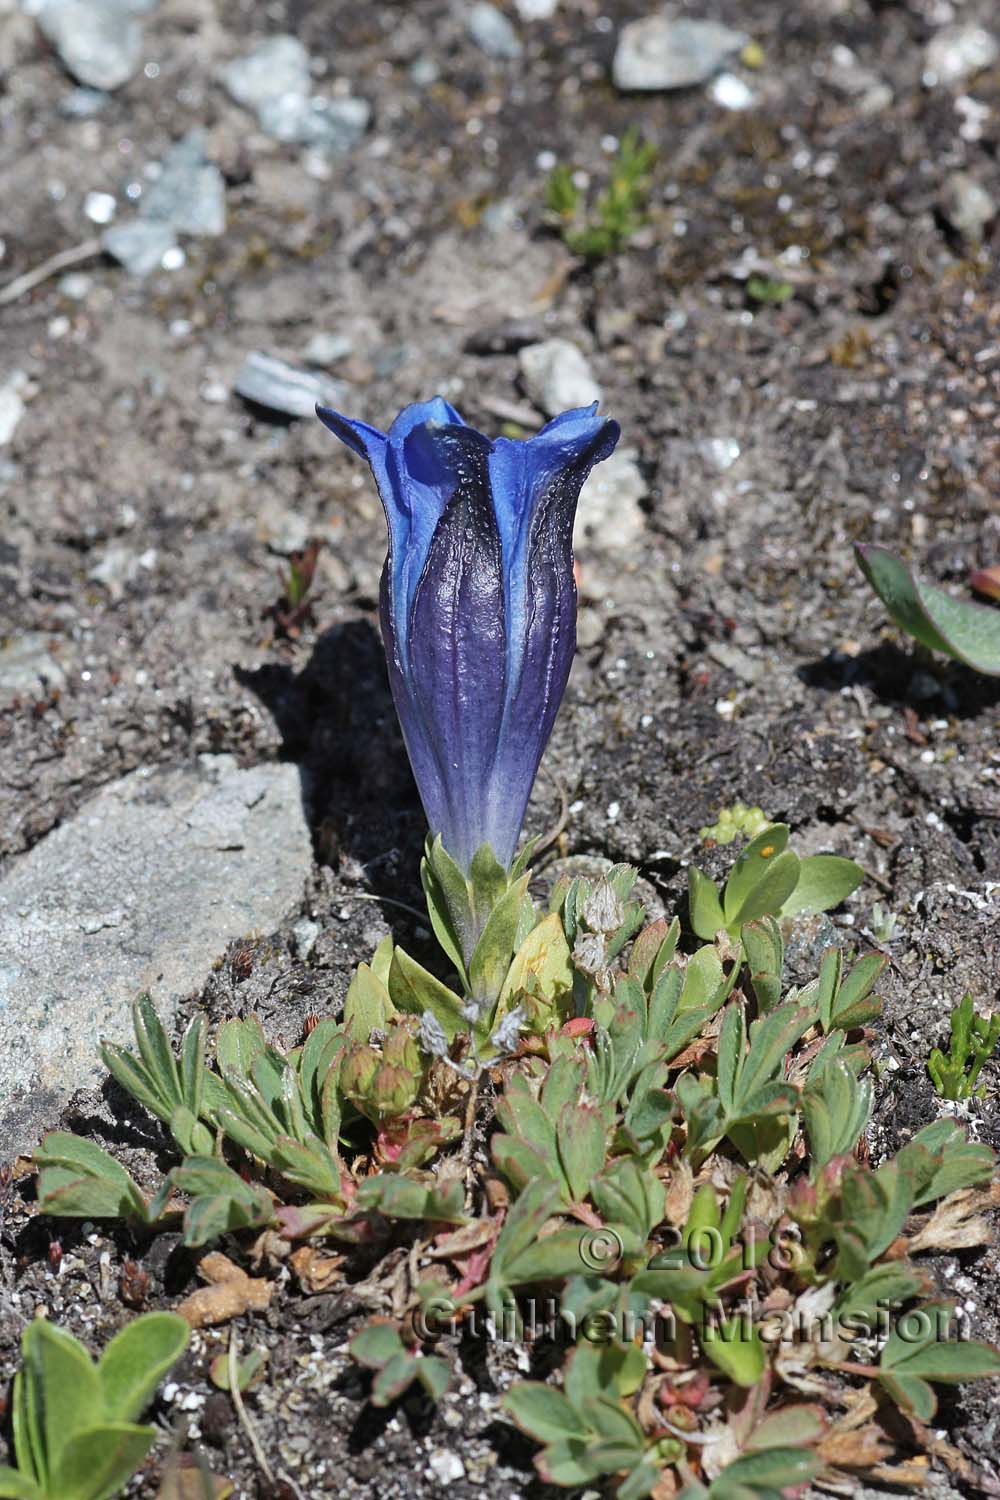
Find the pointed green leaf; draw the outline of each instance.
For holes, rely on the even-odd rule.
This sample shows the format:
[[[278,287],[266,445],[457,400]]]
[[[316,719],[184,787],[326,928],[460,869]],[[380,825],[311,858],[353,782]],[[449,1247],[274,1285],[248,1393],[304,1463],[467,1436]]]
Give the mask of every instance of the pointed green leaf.
[[[957,599],[935,585],[920,583],[899,557],[881,546],[857,544],[855,549],[858,562],[867,580],[885,604],[896,623],[907,633],[932,650],[940,651],[987,675],[1000,675],[1000,612],[991,606]]]
[[[441,1025],[450,1043],[460,1031],[468,1031],[469,1025],[462,1015],[462,1001],[460,997],[415,961],[401,947],[395,947],[389,978],[389,990],[392,1001],[399,1010],[419,1016],[429,1010]]]

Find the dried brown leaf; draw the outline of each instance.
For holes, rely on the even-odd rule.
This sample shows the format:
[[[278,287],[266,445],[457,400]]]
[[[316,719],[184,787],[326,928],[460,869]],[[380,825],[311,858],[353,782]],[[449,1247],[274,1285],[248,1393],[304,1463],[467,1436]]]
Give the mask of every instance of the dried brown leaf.
[[[191,1294],[176,1310],[194,1328],[224,1323],[248,1311],[262,1311],[269,1306],[273,1292],[273,1284],[262,1278],[252,1278],[221,1252],[212,1252],[204,1257],[197,1270],[208,1285]]]
[[[329,1255],[309,1246],[302,1246],[294,1252],[290,1258],[290,1263],[303,1289],[310,1293],[319,1293],[326,1292],[343,1279],[342,1272],[345,1257],[340,1255]]]
[[[164,1469],[155,1500],[225,1500],[233,1494],[234,1486],[230,1480],[212,1474],[206,1467],[201,1465],[189,1454],[180,1454],[169,1461]]]

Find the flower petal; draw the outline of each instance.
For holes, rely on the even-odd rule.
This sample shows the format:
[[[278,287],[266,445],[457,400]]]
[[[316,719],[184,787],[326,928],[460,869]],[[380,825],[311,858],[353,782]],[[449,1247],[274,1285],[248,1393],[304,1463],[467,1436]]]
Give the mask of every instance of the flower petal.
[[[447,851],[466,869],[483,838],[482,813],[486,788],[491,778],[506,698],[506,653],[502,549],[489,483],[489,441],[469,428],[450,426],[425,428],[423,442],[434,448],[434,459],[451,475],[453,490],[435,531],[416,591],[409,623],[409,677],[418,737],[423,734],[437,764],[437,777],[418,778],[432,830],[441,832]]]

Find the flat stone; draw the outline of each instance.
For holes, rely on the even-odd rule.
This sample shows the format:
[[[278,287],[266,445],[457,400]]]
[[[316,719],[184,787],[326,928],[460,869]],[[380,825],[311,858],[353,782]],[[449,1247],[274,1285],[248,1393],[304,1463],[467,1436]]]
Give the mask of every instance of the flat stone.
[[[1000,57],[1000,43],[994,35],[980,26],[969,23],[958,23],[941,28],[934,36],[926,48],[924,81],[929,84],[959,84],[992,66]]]
[[[178,245],[173,225],[155,220],[137,219],[131,222],[115,225],[105,231],[101,238],[102,249],[125,267],[130,274],[139,277],[146,276],[162,266],[164,256]]]
[[[109,91],[119,88],[133,76],[141,63],[143,48],[143,31],[130,6],[118,0],[48,0],[38,17],[39,27],[56,50],[65,68],[81,84],[94,90]]]
[[[519,351],[518,359],[526,390],[537,407],[550,417],[572,409],[588,406],[601,399],[602,393],[582,352],[570,340],[552,339],[524,347]]]
[[[612,75],[615,86],[624,91],[670,90],[695,86],[709,80],[731,56],[739,52],[749,41],[748,35],[716,22],[694,19],[673,19],[663,14],[655,14],[627,24],[621,31],[613,61]]]
[[[348,336],[318,331],[312,334],[304,351],[304,357],[309,364],[320,367],[331,365],[351,354],[353,350],[353,342]]]
[[[952,174],[945,183],[941,198],[941,210],[948,223],[970,244],[982,243],[986,229],[998,214],[998,203],[985,187],[970,173],[960,171]]]
[[[282,34],[270,38],[249,54],[226,65],[220,71],[219,77],[234,101],[253,110],[265,101],[286,94],[304,95],[310,91],[312,81],[310,72],[309,53],[295,36]]]
[[[634,450],[619,448],[592,470],[581,491],[577,514],[577,538],[603,550],[614,552],[630,549],[640,541],[645,531],[645,517],[639,502],[648,494],[648,486],[638,466]]]
[[[143,195],[139,211],[141,218],[171,225],[175,231],[194,236],[213,237],[223,234],[226,226],[225,181],[219,168],[205,159],[206,134],[203,129],[194,129],[173,146],[163,161],[160,174]]]
[[[521,57],[523,48],[515,30],[508,17],[488,0],[479,0],[469,9],[466,24],[469,34],[484,53],[496,59],[515,60]]]
[[[316,403],[335,407],[343,404],[345,392],[341,384],[317,372],[299,369],[274,356],[258,351],[247,356],[238,374],[234,387],[236,393],[245,400],[290,417],[313,417]]]
[[[62,688],[65,683],[65,672],[50,650],[47,636],[39,632],[27,632],[13,638],[6,646],[0,645],[0,705],[6,705],[17,699],[44,700],[52,689]]]
[[[26,409],[23,397],[23,392],[29,383],[27,375],[22,371],[15,371],[0,384],[0,446],[7,444],[11,439]]]
[[[284,143],[299,144],[335,154],[346,154],[363,136],[371,120],[371,106],[366,100],[356,97],[332,98],[285,93],[262,101],[257,109],[257,117],[262,130],[273,138]]]
[[[5,1156],[29,1149],[79,1088],[95,1085],[104,1074],[97,1050],[100,1039],[128,1042],[131,1038],[130,1006],[139,992],[148,991],[168,1026],[180,1000],[201,987],[229,942],[251,931],[273,931],[298,905],[313,860],[296,767],[280,763],[239,770],[232,756],[203,756],[196,767],[140,769],[110,785],[11,866],[0,882],[0,1134]]]

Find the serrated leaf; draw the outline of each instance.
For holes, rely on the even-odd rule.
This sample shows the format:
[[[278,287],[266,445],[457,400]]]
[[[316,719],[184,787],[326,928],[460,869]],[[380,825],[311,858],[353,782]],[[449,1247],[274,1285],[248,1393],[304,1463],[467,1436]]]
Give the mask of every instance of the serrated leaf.
[[[1000,612],[990,606],[955,598],[936,585],[920,583],[899,557],[881,546],[856,544],[855,553],[861,570],[900,628],[927,647],[944,653],[987,675],[1000,675]]]

